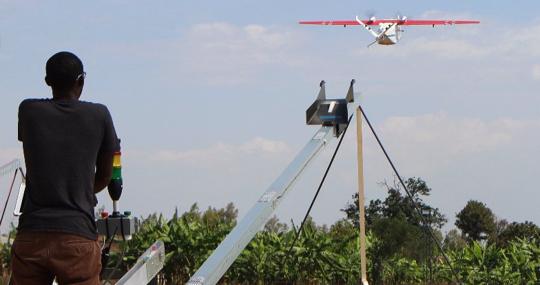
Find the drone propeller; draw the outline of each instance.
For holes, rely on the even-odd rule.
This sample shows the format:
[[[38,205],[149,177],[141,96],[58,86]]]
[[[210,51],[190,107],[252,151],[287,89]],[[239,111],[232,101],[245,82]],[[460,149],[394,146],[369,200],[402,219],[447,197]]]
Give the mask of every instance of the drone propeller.
[[[356,16],[356,21],[362,26],[376,38],[380,37],[379,36],[379,34],[378,34],[374,31],[373,30],[369,25],[365,23],[360,19],[358,18],[360,17]]]
[[[396,17],[400,24],[404,24],[407,20],[408,19],[407,16],[402,15],[402,13],[398,12],[396,16]],[[403,32],[405,31],[398,26],[397,28],[396,39],[399,40],[399,32]]]
[[[370,23],[376,21],[377,19],[375,15],[376,15],[376,12],[373,10],[368,10],[365,15],[366,15],[367,19],[368,19],[368,23]]]
[[[407,20],[407,16],[405,16],[401,13],[400,12],[396,13],[396,19],[403,22]]]

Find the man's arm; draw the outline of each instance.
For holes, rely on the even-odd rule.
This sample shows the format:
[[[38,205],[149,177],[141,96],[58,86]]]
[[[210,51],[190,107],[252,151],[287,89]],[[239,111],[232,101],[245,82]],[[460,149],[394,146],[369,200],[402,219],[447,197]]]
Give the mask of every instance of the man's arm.
[[[97,193],[104,189],[110,182],[112,177],[113,165],[113,157],[115,152],[120,150],[120,142],[116,134],[110,113],[106,107],[102,104],[103,108],[102,110],[104,115],[104,134],[100,149],[97,156],[96,167],[95,181],[94,188],[94,193]]]
[[[97,193],[104,189],[110,182],[112,176],[113,152],[104,152],[98,154],[96,164],[96,168],[94,188],[94,193]]]

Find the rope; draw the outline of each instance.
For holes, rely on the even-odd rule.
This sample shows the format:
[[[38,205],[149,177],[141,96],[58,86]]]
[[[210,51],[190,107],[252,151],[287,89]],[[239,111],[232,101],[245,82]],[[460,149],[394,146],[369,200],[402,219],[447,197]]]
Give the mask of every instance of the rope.
[[[397,170],[387,152],[377,134],[370,122],[361,105],[358,106],[369,127],[389,163],[403,188],[411,201],[418,215],[422,221],[424,225],[427,225],[427,220],[422,214],[421,210],[418,206],[414,199],[414,198],[406,186],[402,178],[399,174]],[[429,233],[431,238],[436,245],[443,256],[446,263],[451,270],[454,277],[458,284],[462,284],[459,276],[452,265],[448,257],[444,251],[441,245],[437,239],[433,231],[430,227],[426,227]]]

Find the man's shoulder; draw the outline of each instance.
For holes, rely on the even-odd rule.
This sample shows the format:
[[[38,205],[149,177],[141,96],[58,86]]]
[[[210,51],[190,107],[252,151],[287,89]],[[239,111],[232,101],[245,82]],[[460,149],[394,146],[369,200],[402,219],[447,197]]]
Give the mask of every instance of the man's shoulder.
[[[83,109],[85,113],[93,114],[99,118],[103,120],[107,121],[110,116],[111,116],[109,111],[106,105],[99,103],[90,102],[86,101],[79,101],[79,106],[82,111]]]
[[[78,104],[85,107],[86,108],[93,109],[101,111],[108,111],[108,108],[104,104],[92,102],[86,101],[78,101]]]
[[[20,116],[24,114],[33,113],[37,110],[44,108],[46,108],[45,106],[49,104],[51,100],[49,99],[24,99],[19,105],[19,114]]]
[[[37,112],[40,112],[40,110],[47,110],[56,109],[57,107],[70,109],[78,113],[92,114],[95,116],[106,119],[108,117],[110,117],[110,113],[106,105],[99,103],[92,102],[79,100],[80,101],[56,101],[52,99],[35,99],[26,99],[21,102],[19,106],[19,114],[25,114]]]
[[[41,104],[46,104],[50,102],[51,100],[52,99],[38,98],[28,98],[30,99],[25,99],[20,103],[19,107],[21,108],[32,105]]]

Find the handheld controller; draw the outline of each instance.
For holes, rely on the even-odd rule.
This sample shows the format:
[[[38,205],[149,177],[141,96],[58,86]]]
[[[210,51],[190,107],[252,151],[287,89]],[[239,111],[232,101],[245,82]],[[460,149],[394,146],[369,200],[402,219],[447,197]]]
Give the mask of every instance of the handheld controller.
[[[135,231],[134,221],[130,211],[125,211],[121,214],[118,207],[118,202],[121,196],[123,188],[121,156],[121,151],[114,152],[113,161],[113,171],[112,178],[108,186],[108,191],[113,203],[113,211],[111,215],[107,212],[102,212],[100,217],[97,221],[97,229],[99,234],[107,237],[108,238],[113,236],[120,237],[125,240],[129,240]]]

